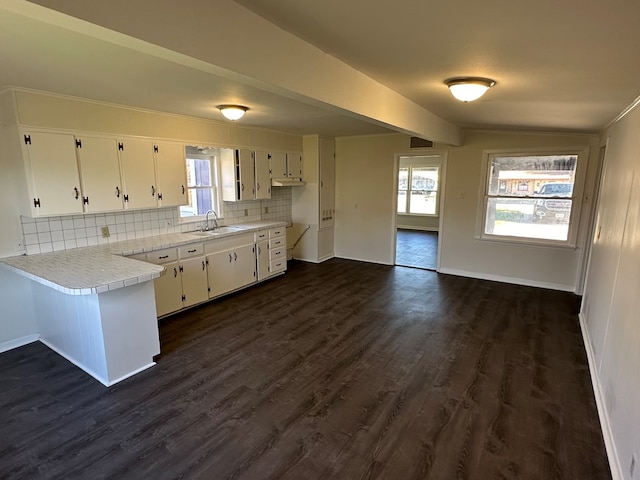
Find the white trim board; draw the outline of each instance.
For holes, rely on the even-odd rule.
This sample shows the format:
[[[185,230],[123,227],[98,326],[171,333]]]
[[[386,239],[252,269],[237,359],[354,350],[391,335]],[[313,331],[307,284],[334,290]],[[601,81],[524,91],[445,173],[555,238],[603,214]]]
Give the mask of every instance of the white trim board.
[[[574,293],[574,286],[547,282],[541,282],[528,279],[513,277],[509,277],[455,269],[443,268],[437,271],[439,273],[479,279],[532,287],[542,288],[567,292]]]
[[[0,343],[0,354],[10,350],[21,347],[28,344],[40,340],[40,334],[32,334],[8,341]]]
[[[624,480],[617,450],[607,410],[603,392],[595,363],[595,359],[584,315],[581,311],[579,314],[579,321],[588,361],[589,369],[602,431],[612,476],[612,480]]]

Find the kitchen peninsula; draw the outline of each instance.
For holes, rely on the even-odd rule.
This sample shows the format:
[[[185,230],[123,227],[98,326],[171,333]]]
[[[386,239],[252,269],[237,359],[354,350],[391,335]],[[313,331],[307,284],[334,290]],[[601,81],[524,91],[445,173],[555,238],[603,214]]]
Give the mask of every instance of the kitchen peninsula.
[[[147,237],[99,246],[80,248],[34,255],[12,257],[0,259],[0,265],[31,280],[33,302],[38,317],[39,340],[105,385],[110,386],[154,365],[154,357],[160,353],[154,281],[166,272],[165,266],[140,261],[141,255],[166,249],[190,246],[216,245],[238,235],[252,235],[252,240],[275,228],[283,230],[286,222],[260,222],[252,224],[239,225],[223,233],[208,232],[177,233]],[[256,270],[254,247],[253,265]],[[254,283],[259,278],[254,274]],[[136,259],[125,257],[135,255]],[[203,270],[208,266],[203,262]]]

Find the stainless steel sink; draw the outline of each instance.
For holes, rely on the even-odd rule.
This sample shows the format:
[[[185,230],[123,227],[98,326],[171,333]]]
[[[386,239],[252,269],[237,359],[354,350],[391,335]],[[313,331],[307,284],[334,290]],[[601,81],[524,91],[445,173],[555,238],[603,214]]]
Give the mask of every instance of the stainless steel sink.
[[[200,236],[204,236],[208,237],[237,232],[244,229],[240,227],[225,226],[219,227],[211,230],[199,232],[192,232],[193,235]]]

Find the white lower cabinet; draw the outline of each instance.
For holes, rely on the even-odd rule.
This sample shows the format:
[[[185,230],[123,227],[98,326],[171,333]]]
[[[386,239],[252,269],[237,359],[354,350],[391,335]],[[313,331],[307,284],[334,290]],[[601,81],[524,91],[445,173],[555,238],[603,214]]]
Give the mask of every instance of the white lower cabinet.
[[[269,243],[267,239],[258,243],[257,244],[257,261],[258,277],[258,281],[264,280],[270,276]]]
[[[182,299],[183,307],[188,307],[206,301],[209,297],[208,293],[207,274],[206,261],[204,257],[199,257],[180,261],[180,273],[182,281]]]
[[[179,269],[179,265],[176,260],[175,262],[164,264],[166,270],[165,274],[154,280],[154,285],[156,304],[156,313],[158,317],[163,316],[181,309],[183,307],[182,294],[182,281]]]
[[[243,233],[210,241],[206,243],[195,243],[132,256],[132,258],[162,265],[166,268],[166,272],[154,281],[157,317],[160,317],[223,295],[250,285],[286,270],[286,231],[283,226],[253,233]]]
[[[257,251],[258,279],[260,281],[286,270],[286,231],[285,227],[279,227],[261,231],[256,233]]]
[[[253,234],[244,234],[223,239],[205,244],[205,249],[208,268],[209,298],[213,298],[238,289],[257,281],[256,266],[256,252]]]

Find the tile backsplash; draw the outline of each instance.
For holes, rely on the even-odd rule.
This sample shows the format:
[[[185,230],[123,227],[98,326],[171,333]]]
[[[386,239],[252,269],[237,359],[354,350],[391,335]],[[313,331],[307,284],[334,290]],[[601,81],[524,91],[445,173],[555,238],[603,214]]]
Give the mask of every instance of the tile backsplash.
[[[203,221],[180,220],[178,207],[154,209],[66,216],[32,218],[23,216],[21,218],[25,249],[27,254],[43,253],[87,246],[92,246],[169,233],[180,233],[198,230]],[[272,198],[267,200],[236,202],[223,202],[220,225],[230,225],[267,220],[291,222],[291,187],[279,187],[272,189]],[[110,237],[102,237],[102,227],[108,227]]]

